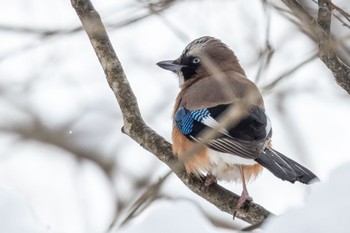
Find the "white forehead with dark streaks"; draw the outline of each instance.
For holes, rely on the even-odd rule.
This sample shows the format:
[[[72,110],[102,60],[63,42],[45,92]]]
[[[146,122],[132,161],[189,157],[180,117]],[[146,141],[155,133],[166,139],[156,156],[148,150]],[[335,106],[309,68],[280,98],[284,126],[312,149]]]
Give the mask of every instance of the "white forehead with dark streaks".
[[[208,41],[213,40],[215,40],[215,38],[207,36],[206,36],[199,38],[193,41],[189,44],[186,47],[181,55],[182,56],[195,56],[200,54],[200,53],[206,45]]]

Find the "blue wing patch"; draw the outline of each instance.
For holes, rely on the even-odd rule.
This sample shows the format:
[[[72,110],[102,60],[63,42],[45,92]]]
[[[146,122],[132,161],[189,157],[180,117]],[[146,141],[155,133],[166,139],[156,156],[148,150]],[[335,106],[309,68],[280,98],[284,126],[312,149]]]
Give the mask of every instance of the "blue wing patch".
[[[181,107],[176,111],[175,116],[175,121],[176,127],[180,130],[182,134],[186,135],[190,134],[193,128],[193,119],[189,110],[188,110],[183,107]]]
[[[191,111],[183,107],[181,107],[176,111],[175,116],[175,123],[176,127],[180,130],[182,134],[187,135],[191,133],[193,129],[194,121],[202,122],[203,119],[209,116],[210,116],[210,112],[206,109],[195,110]]]

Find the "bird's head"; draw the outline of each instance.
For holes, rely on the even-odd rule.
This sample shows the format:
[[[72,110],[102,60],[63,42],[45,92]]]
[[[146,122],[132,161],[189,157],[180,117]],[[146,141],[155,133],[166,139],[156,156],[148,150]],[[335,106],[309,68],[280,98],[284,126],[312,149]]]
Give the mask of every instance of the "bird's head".
[[[205,36],[195,40],[188,44],[179,58],[174,60],[169,60],[158,62],[157,65],[164,69],[169,70],[177,74],[179,78],[180,85],[187,81],[205,77],[209,76],[218,72],[234,71],[243,75],[245,74],[232,50],[226,45],[219,40],[213,37]]]

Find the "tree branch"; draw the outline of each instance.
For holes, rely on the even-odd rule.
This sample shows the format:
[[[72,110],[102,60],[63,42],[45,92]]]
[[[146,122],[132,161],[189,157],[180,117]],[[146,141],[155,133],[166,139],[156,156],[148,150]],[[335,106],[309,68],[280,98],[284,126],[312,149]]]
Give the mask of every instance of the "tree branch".
[[[203,180],[187,174],[184,169],[175,158],[172,153],[171,146],[167,141],[146,125],[141,116],[136,99],[129,84],[122,67],[108,37],[107,33],[98,13],[89,0],[71,0],[72,5],[79,17],[105,73],[108,83],[113,91],[121,109],[123,115],[124,125],[122,131],[163,162],[176,174],[187,187],[200,196],[213,204],[221,210],[233,215],[235,210],[234,209],[238,200],[239,196],[216,184],[214,184],[207,188],[203,188]],[[235,216],[251,224],[259,224],[271,213],[259,205],[252,202],[248,204],[245,208],[238,211]]]
[[[323,62],[332,72],[334,76],[337,83],[350,95],[350,67],[341,60],[337,54],[335,50],[337,43],[333,41],[330,37],[330,30],[332,10],[332,5],[330,0],[319,0],[319,8],[317,21],[301,6],[297,0],[281,0],[294,14],[303,24],[303,25],[310,35],[313,40],[317,43],[319,48],[319,52],[318,56]]]

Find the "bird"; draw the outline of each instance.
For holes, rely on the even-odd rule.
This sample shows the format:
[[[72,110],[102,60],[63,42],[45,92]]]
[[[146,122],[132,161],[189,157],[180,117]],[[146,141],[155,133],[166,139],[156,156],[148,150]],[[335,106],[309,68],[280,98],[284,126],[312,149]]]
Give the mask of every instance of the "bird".
[[[209,186],[216,181],[241,182],[243,190],[235,206],[236,211],[252,200],[248,192],[246,183],[259,175],[264,167],[280,179],[293,183],[297,181],[305,184],[309,184],[318,179],[314,173],[300,164],[271,147],[272,129],[271,122],[266,113],[262,96],[258,88],[247,76],[233,51],[219,39],[209,36],[203,36],[193,41],[186,46],[178,59],[161,61],[157,63],[159,67],[173,72],[178,76],[180,91],[176,99],[173,112],[172,139],[172,152],[183,164],[187,173],[205,177],[204,185]],[[192,153],[188,153],[196,145],[201,145]],[[207,136],[211,131],[215,132],[211,137]],[[222,124],[223,120],[227,124]]]

